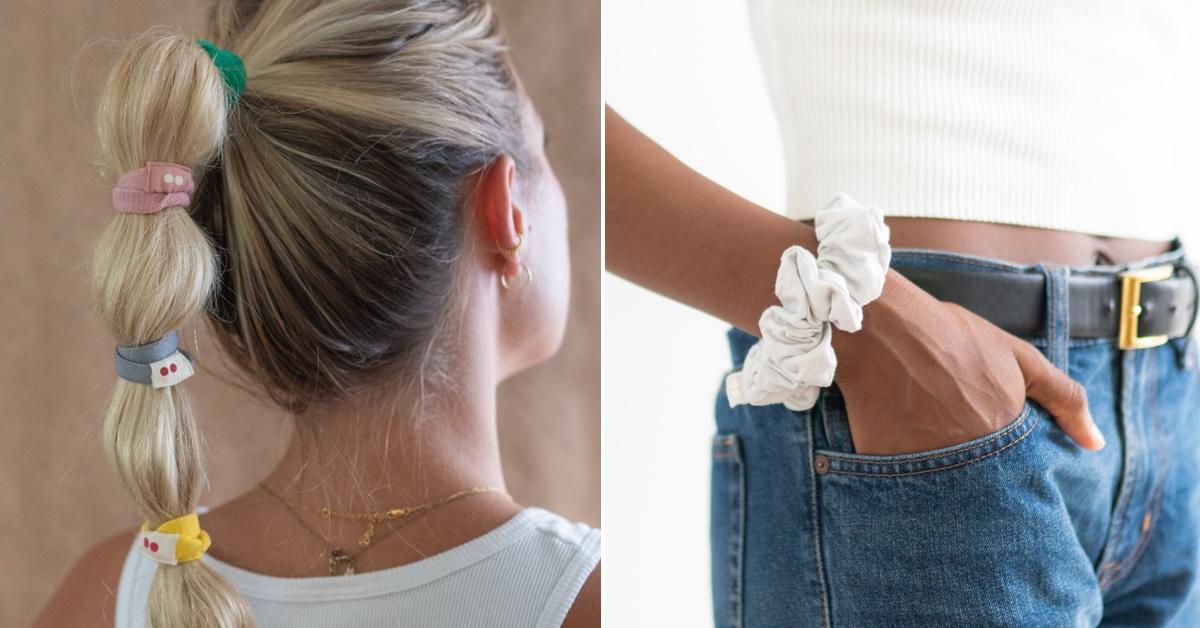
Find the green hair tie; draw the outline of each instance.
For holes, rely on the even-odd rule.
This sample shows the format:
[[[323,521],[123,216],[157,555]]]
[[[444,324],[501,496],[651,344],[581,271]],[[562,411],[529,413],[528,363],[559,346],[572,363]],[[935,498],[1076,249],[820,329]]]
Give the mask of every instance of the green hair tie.
[[[202,47],[209,55],[220,73],[227,90],[230,106],[238,100],[244,91],[246,83],[246,73],[244,64],[241,58],[231,51],[223,49],[204,39],[199,39],[195,42]]]

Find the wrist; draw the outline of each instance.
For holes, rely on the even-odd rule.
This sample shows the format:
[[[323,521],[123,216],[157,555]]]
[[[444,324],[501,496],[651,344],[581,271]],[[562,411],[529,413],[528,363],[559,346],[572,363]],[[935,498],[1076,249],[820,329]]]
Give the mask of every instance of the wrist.
[[[880,297],[863,308],[863,328],[853,334],[834,328],[831,343],[837,356],[837,366],[834,377],[835,382],[843,382],[853,378],[862,363],[886,343],[899,337],[898,330],[902,325],[911,325],[914,318],[928,307],[927,301],[933,298],[894,270],[888,270]]]

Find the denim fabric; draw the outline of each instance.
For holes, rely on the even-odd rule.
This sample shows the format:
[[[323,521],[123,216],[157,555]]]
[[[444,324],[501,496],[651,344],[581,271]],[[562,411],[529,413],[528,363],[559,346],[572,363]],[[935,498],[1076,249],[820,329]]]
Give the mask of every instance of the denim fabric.
[[[1193,339],[1178,339],[1153,349],[1121,351],[1108,339],[1070,340],[1065,278],[1074,273],[1117,273],[1117,268],[1020,267],[997,261],[929,251],[897,250],[893,268],[934,267],[976,271],[1031,270],[1047,276],[1047,335],[1026,339],[1087,388],[1091,410],[1109,445],[1098,453],[1075,446],[1041,407],[1030,401],[1007,426],[988,436],[940,450],[897,456],[856,455],[837,386],[825,389],[813,409],[795,413],[780,405],[730,408],[722,390],[716,402],[718,433],[713,442],[711,537],[714,611],[716,626],[1200,626],[1197,570],[1200,564],[1200,354]],[[728,334],[736,368],[756,339],[735,329]],[[1175,252],[1138,265],[1177,260],[1183,253]]]

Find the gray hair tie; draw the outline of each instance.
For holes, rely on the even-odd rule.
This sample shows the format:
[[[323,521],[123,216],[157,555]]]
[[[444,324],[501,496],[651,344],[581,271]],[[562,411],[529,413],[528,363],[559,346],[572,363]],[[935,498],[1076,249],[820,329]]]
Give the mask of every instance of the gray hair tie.
[[[117,345],[114,353],[115,367],[118,376],[128,381],[160,388],[177,384],[194,373],[193,365],[194,359],[188,351],[179,349],[179,331],[171,331],[160,339],[145,344],[130,346]]]

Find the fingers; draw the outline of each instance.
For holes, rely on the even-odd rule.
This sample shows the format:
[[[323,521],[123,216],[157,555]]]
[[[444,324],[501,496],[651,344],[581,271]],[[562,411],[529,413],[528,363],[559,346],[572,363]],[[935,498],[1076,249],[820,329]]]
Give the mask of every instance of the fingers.
[[[1057,368],[1029,343],[1014,339],[1015,355],[1026,380],[1026,396],[1037,402],[1052,414],[1060,427],[1079,444],[1088,450],[1098,450],[1104,447],[1105,442],[1088,408],[1086,392],[1083,386]]]

